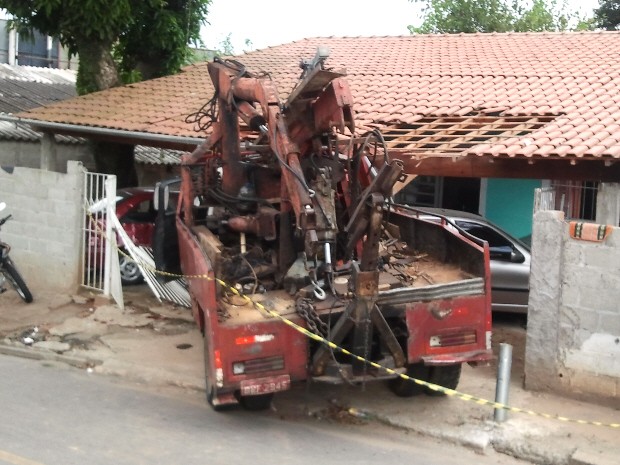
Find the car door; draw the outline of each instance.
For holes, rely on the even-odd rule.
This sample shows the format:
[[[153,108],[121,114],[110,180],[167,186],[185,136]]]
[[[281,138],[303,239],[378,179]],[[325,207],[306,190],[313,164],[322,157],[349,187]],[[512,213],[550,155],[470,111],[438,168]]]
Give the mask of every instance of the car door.
[[[489,243],[493,310],[510,312],[527,313],[529,290],[530,258],[529,250],[521,243],[504,232],[489,224],[470,220],[455,220],[456,224],[469,233]]]
[[[151,247],[155,220],[157,214],[153,207],[152,194],[147,198],[138,197],[132,199],[132,205],[119,219],[125,231],[134,243],[139,246],[144,246]]]

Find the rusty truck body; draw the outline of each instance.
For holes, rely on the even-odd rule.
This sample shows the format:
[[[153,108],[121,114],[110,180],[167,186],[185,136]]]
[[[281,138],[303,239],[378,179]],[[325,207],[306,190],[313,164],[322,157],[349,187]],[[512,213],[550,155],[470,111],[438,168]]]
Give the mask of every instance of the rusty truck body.
[[[345,74],[324,69],[325,51],[319,51],[314,59],[302,63],[302,77],[284,102],[280,101],[276,85],[267,74],[253,74],[237,61],[217,59],[207,65],[216,93],[202,116],[211,130],[203,144],[182,159],[180,197],[174,217],[181,269],[188,281],[194,317],[204,335],[207,400],[216,409],[237,402],[250,409],[268,408],[274,392],[286,390],[297,380],[360,383],[383,378],[396,395],[410,396],[429,389],[398,375],[402,374],[455,389],[463,363],[484,363],[492,358],[489,253],[487,245],[447,224],[447,220],[425,221],[417,209],[392,203],[394,185],[405,180],[401,161],[391,158],[380,132],[372,128],[358,136],[354,118],[353,100]]]

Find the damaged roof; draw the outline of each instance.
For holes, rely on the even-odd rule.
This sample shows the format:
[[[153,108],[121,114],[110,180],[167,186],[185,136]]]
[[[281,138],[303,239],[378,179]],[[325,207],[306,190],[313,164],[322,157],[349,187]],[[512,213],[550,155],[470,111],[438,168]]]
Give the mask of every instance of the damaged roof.
[[[620,32],[598,32],[419,35],[392,37],[343,37],[311,38],[251,52],[235,57],[251,71],[268,73],[276,83],[283,101],[298,81],[300,60],[313,57],[319,45],[331,49],[326,68],[346,69],[353,96],[357,122],[367,127],[378,125],[384,133],[389,147],[416,157],[469,155],[501,158],[614,160],[620,157]],[[204,138],[191,118],[212,96],[214,91],[205,62],[186,67],[180,74],[90,94],[21,113],[19,117],[49,122],[152,134]]]

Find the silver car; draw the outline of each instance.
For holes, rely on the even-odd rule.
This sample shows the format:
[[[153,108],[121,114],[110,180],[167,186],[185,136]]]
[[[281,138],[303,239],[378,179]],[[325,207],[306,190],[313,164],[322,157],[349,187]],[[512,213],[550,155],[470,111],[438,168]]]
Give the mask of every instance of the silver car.
[[[481,216],[471,213],[447,209],[419,207],[420,211],[427,212],[444,217],[460,229],[482,240],[487,241],[489,245],[492,293],[492,310],[495,311],[527,314],[529,291],[530,261],[531,261],[530,248],[527,244],[515,238]],[[430,215],[428,219],[434,219]]]

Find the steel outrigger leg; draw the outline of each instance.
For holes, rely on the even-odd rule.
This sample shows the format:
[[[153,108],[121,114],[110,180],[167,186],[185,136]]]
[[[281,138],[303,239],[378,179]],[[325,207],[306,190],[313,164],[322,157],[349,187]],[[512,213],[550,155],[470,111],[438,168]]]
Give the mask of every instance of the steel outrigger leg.
[[[369,354],[367,352],[371,344],[373,331],[376,327],[380,338],[389,350],[394,360],[394,367],[401,367],[405,365],[406,359],[401,347],[375,302],[377,293],[378,279],[378,272],[362,272],[354,261],[352,275],[355,297],[333,327],[331,342],[339,345],[349,333],[354,330],[352,353],[366,358]],[[328,346],[322,345],[315,353],[312,361],[311,372],[315,377],[324,374],[331,352]],[[356,359],[353,362],[353,374],[361,374],[366,363]]]

